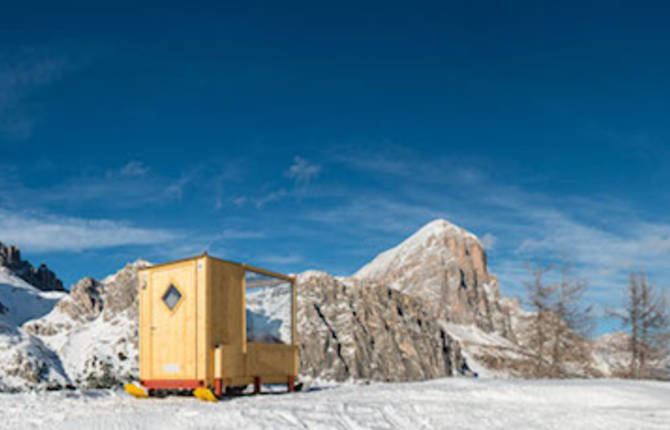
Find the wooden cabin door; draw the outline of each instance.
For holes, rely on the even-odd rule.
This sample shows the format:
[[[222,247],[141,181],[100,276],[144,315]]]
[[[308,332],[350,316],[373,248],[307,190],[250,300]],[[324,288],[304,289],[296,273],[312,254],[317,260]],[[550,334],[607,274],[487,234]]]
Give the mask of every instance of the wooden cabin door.
[[[182,265],[170,267],[163,271],[157,270],[152,273],[151,294],[150,342],[152,379],[196,379],[196,292],[197,286],[195,261],[189,261]]]

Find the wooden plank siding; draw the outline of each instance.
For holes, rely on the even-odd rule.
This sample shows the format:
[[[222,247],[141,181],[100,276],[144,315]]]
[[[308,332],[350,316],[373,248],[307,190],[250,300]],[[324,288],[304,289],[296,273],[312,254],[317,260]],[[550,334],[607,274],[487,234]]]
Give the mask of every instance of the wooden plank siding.
[[[214,385],[215,374],[220,372],[226,385],[248,385],[257,377],[267,383],[287,382],[287,377],[298,377],[298,349],[295,344],[297,339],[295,278],[252,266],[219,259],[205,254],[198,256],[154,266],[139,270],[139,352],[140,380],[204,380],[208,386]],[[249,270],[293,283],[291,303],[292,345],[255,343],[247,343],[246,332],[245,273]],[[182,296],[172,311],[163,301],[163,296],[171,284],[175,286]],[[221,348],[219,359],[221,369],[215,369],[215,348],[218,344]]]

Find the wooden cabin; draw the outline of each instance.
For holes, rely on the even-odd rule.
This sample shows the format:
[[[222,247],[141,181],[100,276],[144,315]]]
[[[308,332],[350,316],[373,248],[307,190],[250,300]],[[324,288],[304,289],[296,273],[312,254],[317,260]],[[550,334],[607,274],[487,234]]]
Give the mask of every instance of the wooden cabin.
[[[296,344],[296,301],[295,278],[252,266],[219,259],[205,254],[199,256],[145,268],[139,272],[139,359],[140,383],[148,390],[182,390],[208,387],[221,396],[226,387],[240,387],[253,383],[257,392],[261,383],[286,383],[290,392],[298,375],[298,348]],[[259,335],[251,332],[256,323],[247,320],[256,315],[247,307],[247,296],[253,293],[256,298],[269,296],[260,290],[279,287],[287,296],[284,300],[286,321],[277,322],[272,315],[259,315],[272,323],[276,333]]]

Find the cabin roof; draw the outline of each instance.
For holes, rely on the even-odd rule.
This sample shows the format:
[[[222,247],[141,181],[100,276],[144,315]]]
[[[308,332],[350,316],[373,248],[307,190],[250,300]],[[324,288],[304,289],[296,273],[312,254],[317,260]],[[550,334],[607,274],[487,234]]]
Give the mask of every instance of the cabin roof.
[[[290,276],[247,264],[214,257],[204,252],[203,254],[181,259],[158,264],[152,265],[152,266],[140,269],[139,271],[146,271],[161,267],[163,267],[178,263],[205,258],[239,266],[250,271],[263,274],[285,280],[291,282],[295,282],[295,276]]]

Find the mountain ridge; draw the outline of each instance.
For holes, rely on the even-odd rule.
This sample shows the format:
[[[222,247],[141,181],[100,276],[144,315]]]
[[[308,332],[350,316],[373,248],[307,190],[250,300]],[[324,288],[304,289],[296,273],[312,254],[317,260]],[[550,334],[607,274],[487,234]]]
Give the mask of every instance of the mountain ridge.
[[[37,289],[44,291],[65,291],[62,281],[43,263],[36,268],[28,261],[22,259],[20,251],[16,246],[6,245],[0,242],[0,266],[5,267],[10,270],[19,277]]]
[[[393,248],[382,252],[350,277],[334,277],[324,271],[308,270],[297,275],[300,366],[303,377],[343,380],[408,381],[472,373],[501,377],[533,377],[533,358],[526,347],[528,326],[533,314],[523,310],[516,299],[502,297],[496,276],[488,271],[486,251],[475,235],[441,218],[427,224]],[[0,301],[15,288],[39,298],[52,297],[51,308],[11,321],[4,336],[0,325],[0,344],[7,344],[5,353],[23,357],[14,367],[0,366],[0,391],[33,388],[51,388],[72,384],[82,388],[101,388],[115,386],[138,378],[137,347],[138,323],[137,270],[152,264],[144,260],[137,260],[101,280],[83,278],[66,293],[40,290],[29,285],[5,267],[0,269],[11,281],[4,290],[0,281]],[[607,361],[609,346],[602,341],[583,362],[565,363],[570,376],[604,376],[615,373],[621,360]],[[274,292],[249,296],[249,303],[266,318],[279,318],[281,303],[289,303]],[[12,312],[13,305],[0,312],[0,323]],[[23,380],[7,379],[9,374],[23,374]],[[576,340],[590,346],[590,340]]]

